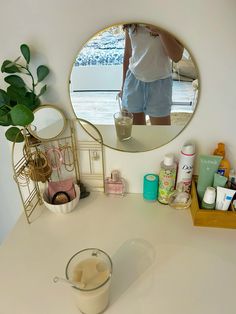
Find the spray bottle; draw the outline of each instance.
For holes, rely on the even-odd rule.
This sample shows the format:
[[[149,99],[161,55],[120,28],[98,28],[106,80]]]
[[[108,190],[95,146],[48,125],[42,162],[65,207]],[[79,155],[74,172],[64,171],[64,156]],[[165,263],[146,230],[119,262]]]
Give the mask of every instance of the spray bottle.
[[[188,193],[190,192],[191,185],[192,181],[193,169],[195,154],[195,145],[191,143],[187,143],[182,147],[179,161],[177,178],[176,183],[177,187],[181,181],[184,185],[184,191]]]

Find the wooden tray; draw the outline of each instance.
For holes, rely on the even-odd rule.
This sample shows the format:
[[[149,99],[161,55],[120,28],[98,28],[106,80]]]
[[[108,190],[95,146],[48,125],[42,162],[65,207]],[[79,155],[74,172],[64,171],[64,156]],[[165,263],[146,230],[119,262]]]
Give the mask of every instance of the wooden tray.
[[[191,193],[192,201],[191,207],[190,207],[193,223],[196,226],[214,227],[225,228],[236,228],[236,212],[230,210],[226,211],[216,210],[212,210],[200,209],[199,205],[196,187],[196,183],[195,178],[192,183]]]

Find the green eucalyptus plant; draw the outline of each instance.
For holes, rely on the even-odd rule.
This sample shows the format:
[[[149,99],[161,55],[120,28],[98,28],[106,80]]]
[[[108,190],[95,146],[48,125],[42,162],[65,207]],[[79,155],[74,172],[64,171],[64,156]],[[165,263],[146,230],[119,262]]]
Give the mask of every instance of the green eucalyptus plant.
[[[9,127],[6,132],[5,135],[8,140],[14,142],[20,142],[24,141],[24,138],[19,127],[27,127],[34,119],[33,111],[40,105],[40,96],[46,93],[47,85],[42,85],[42,81],[46,78],[49,73],[48,67],[44,65],[39,65],[36,70],[36,74],[34,76],[30,68],[31,53],[29,48],[26,44],[22,44],[20,48],[22,56],[13,61],[9,60],[4,61],[1,67],[1,72],[9,74],[4,79],[7,84],[9,84],[6,90],[0,89],[0,125],[7,127]],[[19,60],[23,57],[23,60]]]

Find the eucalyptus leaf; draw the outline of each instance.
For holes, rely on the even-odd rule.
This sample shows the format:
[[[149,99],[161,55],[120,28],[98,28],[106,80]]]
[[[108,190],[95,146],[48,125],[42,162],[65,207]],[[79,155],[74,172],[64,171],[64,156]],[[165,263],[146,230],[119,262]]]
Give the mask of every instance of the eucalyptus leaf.
[[[9,84],[6,90],[0,89],[0,125],[7,126],[28,126],[34,119],[33,111],[40,105],[40,96],[46,92],[47,87],[45,84],[40,90],[36,89],[37,84],[43,81],[49,73],[49,69],[46,65],[41,65],[36,68],[36,71],[32,72],[30,66],[31,56],[30,47],[26,44],[21,44],[20,49],[22,55],[13,61],[9,60],[5,60],[2,64],[1,69],[2,73],[7,73],[7,76],[4,78],[5,82]],[[6,131],[6,137],[11,141],[15,141],[17,133],[20,136],[19,141],[24,141],[23,137],[18,128],[14,127]],[[20,58],[24,59],[22,64],[17,62]]]
[[[10,98],[6,92],[4,90],[0,89],[0,106],[4,105],[8,105],[10,102]]]
[[[7,89],[7,93],[9,96],[11,100],[13,100],[17,103],[23,103],[24,105],[25,94],[26,96],[27,90],[25,87],[19,88],[18,88],[14,86],[10,85]]]
[[[25,96],[27,92],[27,91],[26,87],[18,87],[11,85],[7,88],[7,92],[9,96],[9,90],[14,90],[16,94],[17,93],[18,95]]]
[[[41,65],[37,68],[37,73],[38,83],[45,79],[46,77],[49,73],[49,70],[47,66]]]
[[[12,121],[10,116],[9,113],[5,113],[4,115],[0,115],[0,125],[5,126],[7,126],[12,125]]]
[[[17,104],[16,106],[11,109],[10,113],[12,121],[14,125],[25,126],[29,125],[34,119],[34,115],[32,111],[24,105],[20,104]]]
[[[39,97],[45,93],[47,89],[47,85],[45,85],[41,88],[40,92],[37,97],[39,98]]]
[[[30,51],[29,47],[25,44],[22,44],[20,47],[21,52],[25,59],[27,63],[28,65],[30,61]]]
[[[34,110],[40,105],[40,101],[37,97],[33,92],[27,92],[22,103],[27,107],[33,111]]]
[[[19,88],[25,87],[25,83],[23,79],[20,77],[16,75],[10,75],[4,78],[4,79],[7,83],[16,87]]]
[[[5,133],[6,138],[10,141],[15,142],[23,142],[24,140],[24,138],[22,134],[20,129],[16,127],[10,127]]]
[[[14,73],[21,72],[17,65],[15,64],[16,63],[9,60],[5,60],[2,65],[1,68],[1,72],[4,73],[2,72],[9,73]]]
[[[2,116],[8,113],[9,113],[10,110],[11,109],[5,106],[1,106],[3,107],[0,107],[0,116]]]

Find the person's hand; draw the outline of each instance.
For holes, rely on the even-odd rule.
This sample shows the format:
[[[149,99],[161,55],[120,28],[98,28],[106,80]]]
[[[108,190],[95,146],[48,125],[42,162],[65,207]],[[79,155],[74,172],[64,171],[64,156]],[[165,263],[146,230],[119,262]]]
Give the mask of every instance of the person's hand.
[[[123,89],[122,89],[118,92],[117,97],[118,97],[122,99],[123,91]]]

